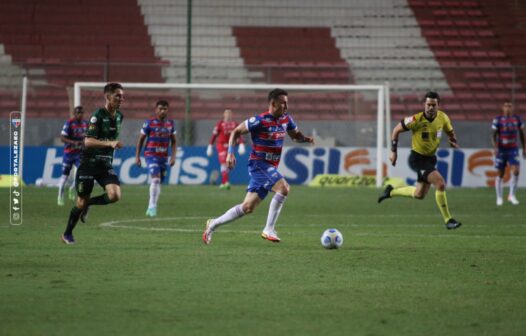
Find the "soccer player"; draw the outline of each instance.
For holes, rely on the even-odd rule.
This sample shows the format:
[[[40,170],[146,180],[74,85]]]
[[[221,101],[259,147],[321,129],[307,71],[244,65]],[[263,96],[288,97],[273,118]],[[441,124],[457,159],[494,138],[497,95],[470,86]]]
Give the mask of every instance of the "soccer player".
[[[230,189],[229,176],[230,170],[227,166],[226,159],[229,140],[232,131],[238,126],[237,122],[232,120],[232,111],[229,109],[225,109],[223,116],[223,120],[218,121],[213,130],[212,136],[210,139],[207,149],[207,156],[212,156],[213,151],[212,146],[217,138],[217,143],[216,147],[220,164],[220,169],[222,177],[220,189]],[[239,144],[238,153],[242,156],[245,152],[245,146],[243,142],[243,137],[239,137]]]
[[[81,161],[76,176],[75,182],[77,194],[76,206],[73,207],[70,213],[66,229],[61,238],[65,244],[75,244],[73,231],[79,219],[84,222],[90,205],[104,205],[116,202],[121,198],[120,182],[112,167],[113,157],[115,149],[120,149],[124,145],[118,140],[123,116],[119,109],[121,104],[124,100],[124,91],[122,85],[118,83],[108,83],[104,88],[105,106],[95,111],[91,117],[84,141],[84,147],[81,153]],[[95,179],[105,191],[102,195],[90,198],[94,185]]]
[[[64,205],[64,189],[73,167],[78,167],[80,162],[80,154],[84,138],[88,125],[87,121],[83,119],[83,115],[84,111],[82,106],[78,106],[74,108],[74,116],[66,121],[61,132],[61,139],[64,144],[64,152],[62,166],[62,175],[59,183],[57,203],[60,207]],[[69,198],[73,200],[75,199],[74,184],[72,182],[69,191]]]
[[[436,168],[437,159],[435,155],[444,131],[447,135],[451,147],[458,148],[457,139],[449,118],[443,111],[438,110],[440,98],[436,92],[429,91],[425,96],[424,111],[403,119],[393,130],[391,140],[391,151],[389,159],[395,167],[397,158],[397,149],[399,134],[411,130],[412,134],[412,149],[409,158],[409,165],[417,174],[417,185],[397,188],[388,185],[378,199],[378,203],[390,197],[408,197],[420,200],[424,199],[432,184],[435,188],[435,199],[446,225],[447,229],[455,229],[461,226],[461,223],[452,218],[448,207],[445,189],[446,185],[444,179]]]
[[[148,208],[146,212],[146,216],[153,217],[157,216],[157,205],[161,190],[161,184],[164,180],[167,170],[168,148],[171,143],[171,154],[169,164],[171,166],[175,165],[176,153],[176,132],[175,121],[166,119],[169,107],[168,101],[160,100],[156,103],[155,117],[145,121],[141,130],[136,147],[136,165],[141,166],[140,154],[145,140],[147,138],[144,155],[150,176],[150,195]]]
[[[520,117],[513,113],[513,107],[511,102],[507,101],[502,104],[502,114],[494,119],[492,123],[492,137],[491,137],[495,155],[495,166],[498,171],[498,175],[495,182],[496,194],[496,205],[500,207],[503,203],[503,178],[506,166],[509,165],[511,176],[508,199],[513,205],[518,205],[519,201],[516,199],[515,192],[518,184],[518,180],[520,169],[520,161],[518,151],[518,137],[520,137],[522,148],[522,156],[526,158],[525,138],[523,130],[524,125]]]
[[[220,226],[233,221],[253,212],[256,207],[262,202],[270,191],[275,193],[270,205],[266,224],[261,235],[263,239],[278,243],[280,239],[274,228],[288,194],[290,187],[284,178],[277,170],[280,160],[285,134],[289,135],[293,141],[301,143],[314,143],[313,138],[305,136],[299,130],[291,116],[287,113],[288,105],[288,93],[281,89],[274,89],[268,93],[268,110],[243,122],[235,128],[230,137],[226,160],[227,168],[233,168],[236,162],[234,148],[240,136],[250,132],[253,144],[248,163],[248,168],[250,180],[244,201],[240,204],[236,205],[217,218],[207,220],[205,229],[202,236],[202,240],[206,245],[211,242],[213,232]]]

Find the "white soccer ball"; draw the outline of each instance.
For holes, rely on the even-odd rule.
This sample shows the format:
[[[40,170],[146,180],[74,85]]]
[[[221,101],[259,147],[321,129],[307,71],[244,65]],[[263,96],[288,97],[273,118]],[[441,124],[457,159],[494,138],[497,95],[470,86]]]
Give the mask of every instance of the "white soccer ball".
[[[321,237],[321,243],[324,248],[329,249],[336,249],[340,247],[343,243],[343,236],[339,230],[332,228],[324,231]]]

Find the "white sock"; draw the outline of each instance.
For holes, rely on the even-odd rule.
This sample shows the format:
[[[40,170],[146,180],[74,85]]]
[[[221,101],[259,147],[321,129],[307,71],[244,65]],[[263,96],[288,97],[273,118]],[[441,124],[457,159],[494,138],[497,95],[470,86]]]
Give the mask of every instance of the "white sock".
[[[77,171],[77,167],[73,164],[70,173],[71,178],[72,176],[72,181],[70,185],[70,190],[74,190],[75,188],[75,180]]]
[[[58,192],[58,196],[61,198],[63,198],[63,196],[65,185],[68,179],[68,176],[66,175],[62,175],[60,179],[59,185],[58,188],[59,188]]]
[[[210,225],[210,230],[214,230],[219,226],[226,224],[235,220],[241,217],[245,214],[242,208],[241,204],[240,204],[233,207],[227,211],[221,216],[212,221]]]
[[[155,208],[157,207],[157,203],[160,195],[161,189],[160,182],[160,178],[152,178],[151,180],[150,189],[150,193],[149,204],[148,208]]]
[[[503,190],[503,180],[501,177],[497,176],[495,181],[495,185],[496,193],[497,198],[502,198]]]
[[[513,197],[515,196],[515,192],[518,184],[518,175],[512,175],[511,178],[510,182],[509,197]]]
[[[272,231],[274,230],[275,224],[278,218],[284,203],[287,197],[279,193],[276,193],[272,199],[270,203],[268,215],[266,225],[264,229],[264,231]]]

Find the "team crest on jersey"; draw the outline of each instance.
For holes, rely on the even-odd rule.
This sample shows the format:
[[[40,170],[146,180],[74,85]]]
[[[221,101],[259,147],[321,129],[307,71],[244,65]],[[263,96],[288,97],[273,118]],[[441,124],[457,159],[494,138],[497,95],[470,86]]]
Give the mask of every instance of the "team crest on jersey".
[[[90,123],[96,123],[97,122],[97,118],[94,116],[92,116],[90,120]]]

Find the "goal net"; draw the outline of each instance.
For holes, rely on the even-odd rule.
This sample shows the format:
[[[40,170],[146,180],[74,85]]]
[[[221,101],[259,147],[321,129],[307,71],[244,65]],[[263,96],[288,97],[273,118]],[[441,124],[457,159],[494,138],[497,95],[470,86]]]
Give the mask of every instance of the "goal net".
[[[169,118],[177,120],[178,145],[191,146],[203,146],[207,144],[214,122],[222,118],[222,112],[227,108],[233,110],[235,119],[240,121],[264,111],[268,105],[267,92],[277,87],[287,90],[289,94],[289,111],[304,134],[316,134],[319,147],[352,146],[361,146],[374,147],[377,151],[373,159],[376,170],[376,183],[380,188],[386,168],[384,161],[386,132],[390,132],[389,94],[387,85],[300,85],[278,84],[186,84],[164,83],[121,83],[124,87],[126,99],[121,108],[125,116],[125,124],[121,136],[127,146],[133,146],[142,122],[154,115],[155,103],[162,98],[170,103]],[[104,105],[103,87],[107,83],[99,82],[77,82],[74,86],[74,106],[83,105],[85,110],[89,113]],[[284,146],[298,146],[287,140]]]

